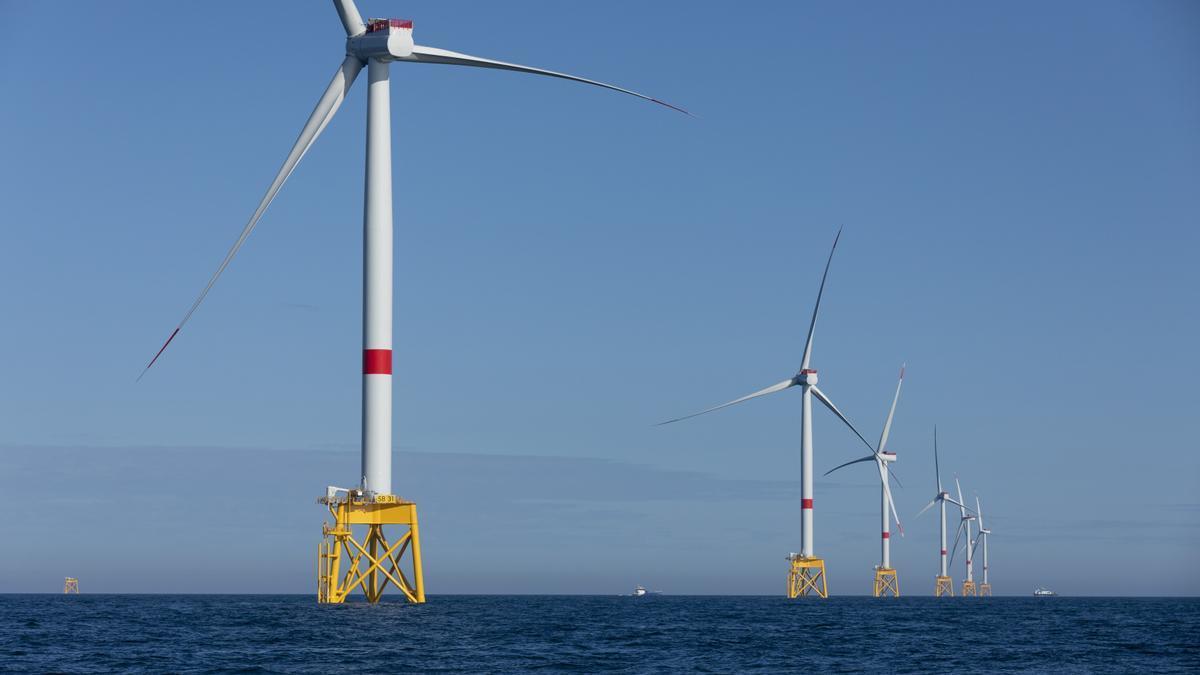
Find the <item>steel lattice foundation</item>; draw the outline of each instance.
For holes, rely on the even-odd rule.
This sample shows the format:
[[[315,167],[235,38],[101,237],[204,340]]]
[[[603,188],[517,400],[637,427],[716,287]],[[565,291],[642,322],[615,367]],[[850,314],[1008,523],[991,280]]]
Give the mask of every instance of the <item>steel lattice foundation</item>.
[[[876,568],[874,584],[874,597],[887,597],[885,596],[899,597],[900,595],[896,570],[892,568]]]
[[[327,522],[323,527],[324,540],[319,544],[317,564],[317,588],[318,602],[324,604],[342,604],[356,589],[360,589],[368,602],[377,604],[389,584],[401,591],[410,603],[425,603],[416,505],[392,495],[376,495],[373,500],[354,495],[341,498],[324,498],[318,501],[327,505],[336,522],[331,528]],[[385,525],[408,526],[395,542],[389,543],[384,530]],[[366,526],[364,540],[355,539],[355,525]]]
[[[961,597],[970,597],[976,595],[976,584],[972,581],[968,580],[963,582],[961,592]]]
[[[806,558],[795,554],[791,559],[787,587],[788,598],[807,597],[811,595],[822,598],[828,598],[824,560],[817,558]]]
[[[979,584],[978,591],[978,597],[991,597],[992,595],[991,585],[987,583]]]
[[[949,597],[953,597],[953,585],[951,577],[947,576],[936,576],[935,597],[941,597],[945,596]]]

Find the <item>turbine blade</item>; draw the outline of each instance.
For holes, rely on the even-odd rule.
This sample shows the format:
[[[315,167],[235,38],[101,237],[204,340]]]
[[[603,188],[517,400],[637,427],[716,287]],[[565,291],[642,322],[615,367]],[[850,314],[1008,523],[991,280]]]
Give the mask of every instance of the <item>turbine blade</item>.
[[[893,517],[901,536],[904,536],[903,528],[898,517],[898,514],[887,479],[885,462],[878,459],[876,460],[879,470],[881,483],[885,496],[888,501]]]
[[[419,63],[454,65],[498,69],[559,78],[596,86],[631,95],[689,115],[687,111],[669,103],[628,89],[605,83],[564,73],[468,55],[433,47],[415,45],[411,55],[399,58],[396,60]]]
[[[872,453],[873,457],[878,455],[875,449],[836,406],[826,396],[826,395],[814,385],[810,387],[813,394],[840,419],[847,425]]]
[[[818,296],[815,304],[805,345],[802,360],[801,370],[808,369],[810,362],[815,325],[826,281],[834,252],[839,240],[843,228],[839,227],[829,255],[827,261],[819,288]]]
[[[334,0],[335,8],[344,27],[348,37],[353,37],[365,33],[366,27],[356,6],[353,0]]]
[[[213,275],[166,341],[138,378],[139,381],[156,361],[203,301],[244,243],[289,176],[337,111],[363,65],[357,58],[348,55],[319,100],[288,155],[253,214]]]
[[[659,426],[691,418],[724,408],[758,397],[777,392],[795,386],[796,382],[794,379],[788,379],[761,390],[728,402],[713,407],[702,411],[658,423],[654,426]]]
[[[943,491],[941,482],[940,481],[940,467],[938,459],[937,430],[936,424],[934,430],[934,440],[935,462],[935,471],[937,482],[937,487],[939,494]]]
[[[966,509],[964,503],[965,501],[962,496],[962,492],[960,483],[957,475],[955,475],[955,483],[957,491],[958,497],[958,503],[965,517]]]
[[[892,404],[885,422],[879,443],[878,450],[881,454],[885,450],[894,416],[901,390],[906,365],[902,365],[900,371],[899,378]]]
[[[973,513],[970,509],[960,502],[951,497],[944,497],[945,501],[955,505],[959,506],[962,517],[966,517],[966,514]]]
[[[826,472],[824,475],[827,476],[836,471],[842,468],[853,464],[875,460],[877,458],[873,455],[868,455],[868,456],[850,461],[838,466]]]
[[[959,526],[956,531],[955,539],[953,547],[951,550],[951,556],[948,565],[952,565],[958,549],[960,537],[962,533],[965,520],[960,520]]]
[[[976,496],[976,500],[977,506],[976,512],[978,519],[979,530],[984,530],[984,525],[982,513],[981,504],[978,496]]]
[[[937,504],[938,498],[935,497],[932,501],[923,508],[915,517],[920,517],[924,513]]]

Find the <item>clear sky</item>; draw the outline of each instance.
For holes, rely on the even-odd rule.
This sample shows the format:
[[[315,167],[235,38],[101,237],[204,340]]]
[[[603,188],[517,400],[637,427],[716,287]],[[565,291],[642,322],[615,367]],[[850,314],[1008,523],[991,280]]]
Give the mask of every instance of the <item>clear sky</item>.
[[[1200,5],[1194,2],[854,3],[463,3],[362,1],[362,14],[413,18],[418,43],[610,80],[689,108],[695,119],[595,88],[510,73],[402,64],[392,67],[396,244],[395,487],[419,503],[429,592],[623,592],[638,583],[676,593],[783,593],[787,552],[799,549],[799,392],[794,390],[665,428],[651,424],[759,389],[795,373],[824,258],[837,227],[844,224],[813,349],[823,388],[872,439],[879,433],[901,361],[909,368],[892,438],[904,535],[892,548],[904,592],[930,594],[936,569],[936,519],[913,516],[933,496],[932,427],[939,425],[944,476],[985,501],[995,592],[1025,594],[1041,583],[1068,594],[1198,594],[1200,458],[1194,429],[1200,201]],[[235,239],[342,57],[343,32],[328,1],[266,3],[0,3],[0,485],[8,506],[1,522],[0,591],[56,591],[70,574],[88,591],[311,592],[323,487],[359,478],[361,230],[365,79],[303,162],[204,306],[145,379],[133,382]],[[832,593],[868,593],[878,550],[878,485],[870,469],[861,465],[816,483],[816,552],[827,559]],[[854,438],[825,410],[814,411],[817,474],[862,453]]]

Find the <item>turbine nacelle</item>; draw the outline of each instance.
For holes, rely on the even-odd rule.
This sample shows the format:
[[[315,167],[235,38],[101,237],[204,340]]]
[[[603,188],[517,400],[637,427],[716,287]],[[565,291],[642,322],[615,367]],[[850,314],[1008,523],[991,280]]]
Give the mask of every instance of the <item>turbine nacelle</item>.
[[[898,458],[896,452],[884,451],[879,454],[880,460],[886,463],[895,462]]]
[[[798,372],[794,379],[795,384],[813,386],[818,383],[818,371],[814,369],[804,368]]]
[[[347,38],[346,52],[364,61],[373,58],[388,61],[410,57],[414,51],[413,32],[413,21],[405,19],[370,19],[366,24],[366,32],[358,35]]]

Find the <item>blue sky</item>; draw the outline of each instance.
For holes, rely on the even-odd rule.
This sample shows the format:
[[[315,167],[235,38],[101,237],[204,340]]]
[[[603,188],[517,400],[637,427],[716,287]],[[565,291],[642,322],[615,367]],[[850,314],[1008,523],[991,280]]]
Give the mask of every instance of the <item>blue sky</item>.
[[[651,423],[745,394],[795,373],[824,257],[838,225],[845,226],[814,342],[823,388],[870,438],[880,430],[900,362],[910,366],[893,436],[904,536],[892,553],[905,592],[930,593],[936,562],[935,519],[912,517],[933,496],[932,425],[939,425],[945,481],[958,471],[968,496],[981,495],[993,534],[991,566],[996,593],[1026,593],[1040,583],[1070,594],[1195,594],[1200,544],[1200,458],[1194,435],[1200,189],[1200,9],[1191,2],[962,4],[518,3],[361,2],[362,14],[412,17],[418,43],[606,79],[694,110],[694,119],[594,88],[508,73],[397,65],[392,73],[396,244],[395,488],[420,504],[429,592],[627,592],[636,582],[678,593],[780,593],[787,552],[798,549],[799,393],[790,392],[666,428]],[[0,558],[0,591],[54,591],[68,574],[97,591],[309,592],[322,512],[312,498],[358,477],[362,171],[366,96],[361,81],[200,311],[143,382],[133,382],[236,237],[342,56],[342,30],[328,2],[300,3],[0,3],[0,284],[0,487],[10,499],[0,535],[24,551]],[[877,484],[866,469],[817,480],[816,551],[828,560],[832,593],[867,593],[878,547]],[[830,414],[815,412],[817,472],[860,455],[853,439]]]

